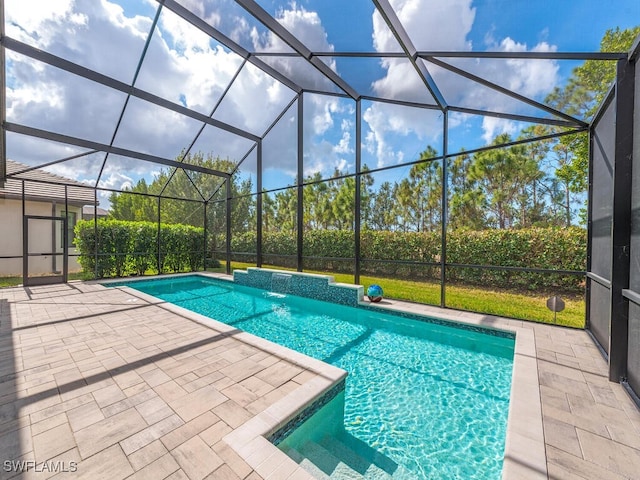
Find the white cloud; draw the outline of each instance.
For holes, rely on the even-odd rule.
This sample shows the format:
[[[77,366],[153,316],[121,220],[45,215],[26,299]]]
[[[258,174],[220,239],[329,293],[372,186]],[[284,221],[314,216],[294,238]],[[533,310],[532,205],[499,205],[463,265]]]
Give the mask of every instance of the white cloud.
[[[517,126],[516,122],[507,119],[484,116],[482,122],[482,127],[483,133],[482,138],[487,145],[491,143],[495,137],[501,134],[506,133],[512,136],[517,133]]]
[[[215,118],[248,131],[260,136],[278,116],[295,95],[292,91],[275,80],[251,64],[246,64],[216,111]]]
[[[283,187],[294,184],[297,174],[298,143],[297,139],[298,117],[295,103],[285,114],[274,127],[265,137],[263,141],[263,167],[264,171],[263,188],[268,189]]]
[[[336,155],[335,146],[332,142],[326,141],[319,141],[305,149],[304,175],[307,176],[320,172],[326,178],[330,176],[336,168],[342,170],[347,166],[347,160]]]
[[[363,111],[363,119],[369,131],[365,135],[365,147],[369,153],[374,155],[377,167],[383,167],[414,159],[407,157],[406,149],[410,140],[418,140],[423,144],[423,148],[430,143],[436,150],[441,150],[443,120],[441,112],[437,110],[415,108],[383,103],[374,103]],[[419,154],[419,150],[411,153]]]
[[[305,95],[305,128],[304,132],[305,168],[305,176],[319,172],[328,177],[337,169],[343,172],[347,171],[354,172],[355,160],[355,148],[354,144],[355,130],[355,106],[353,101],[325,95]]]
[[[7,0],[8,33],[18,39],[125,82],[130,82],[152,23],[151,17],[135,14],[108,0],[56,0],[38,3],[37,8],[17,0]],[[9,52],[7,108],[9,121],[108,144],[127,96],[50,67],[30,61]],[[167,9],[163,9],[136,83],[137,87],[208,115],[242,63],[241,57],[219,46],[207,36],[191,26]],[[200,123],[133,98],[129,102],[119,131],[115,138],[115,145],[171,158],[188,145],[199,129]],[[213,118],[261,135],[293,97],[293,92],[251,64],[246,64]],[[348,114],[343,102],[333,97],[311,96],[304,111],[311,119],[305,137],[306,152],[313,157],[314,168],[329,170],[349,164],[349,134],[341,131],[340,119]],[[246,21],[238,9],[226,0],[214,4],[185,0],[184,5],[216,26],[220,27],[243,45],[252,40],[257,49],[265,51],[291,51],[280,40]],[[318,13],[293,3],[277,12],[277,19],[311,49],[333,51]],[[285,73],[296,74],[296,79],[309,86],[325,89],[336,87],[309,64],[304,71],[286,60],[275,65]],[[248,149],[246,141],[226,138],[223,144],[213,140],[220,136],[208,135],[198,141],[197,150],[217,154],[216,145],[222,145],[225,158],[231,152],[241,158]],[[111,156],[104,175],[112,179],[109,167],[117,165],[125,175],[149,177],[142,170],[152,167],[144,162],[121,160]],[[289,150],[296,143],[287,128],[276,140],[277,130],[273,132],[271,142]],[[39,163],[59,158],[49,150],[37,153],[43,158]],[[81,178],[78,170],[68,169],[64,173],[74,178]],[[322,135],[337,134],[336,145]],[[148,2],[150,9],[157,8],[157,2]],[[220,15],[222,8],[231,15]],[[29,148],[25,136],[24,152]]]
[[[355,108],[352,101],[324,95],[306,94],[304,104],[305,126],[303,139],[304,145],[304,174],[309,175],[319,172],[326,176],[331,175],[336,168],[342,171],[353,168],[354,147],[351,132],[355,130],[354,123]],[[327,40],[327,33],[317,12],[308,10],[293,1],[288,7],[279,9],[274,17],[312,51],[334,52],[334,46]],[[323,91],[335,91],[335,85],[320,73],[311,65],[300,59],[265,57],[264,60],[277,70],[291,77],[305,87]],[[272,34],[261,35],[254,29],[252,37],[255,50],[266,52],[281,52],[290,50],[281,40]],[[291,147],[296,147],[291,140],[291,129],[283,128],[273,131],[269,136],[280,135],[279,139],[270,138],[270,142],[278,142],[282,149],[292,154]],[[284,175],[288,178],[295,176],[292,162],[288,161],[281,166]],[[267,162],[272,169],[278,164],[274,159],[268,158]],[[329,68],[336,70],[335,62],[327,61]],[[276,154],[270,150],[264,154],[270,156]]]
[[[391,0],[391,4],[416,48],[420,51],[469,51],[473,47],[468,37],[473,27],[476,12],[471,0],[454,0],[446,2],[435,0]],[[402,148],[389,140],[392,134],[412,135],[431,141],[436,138],[433,131],[440,131],[442,127],[440,120],[432,116],[430,121],[421,121],[419,114],[412,109],[395,109],[383,104],[373,104],[365,113],[365,120],[371,130],[367,135],[365,144],[368,152],[375,152],[379,166],[388,165],[398,161]],[[546,95],[557,84],[558,66],[555,61],[547,60],[528,61],[516,59],[498,62],[463,59],[455,62],[456,66],[468,69],[478,76],[491,80],[518,93],[535,98]],[[424,63],[449,105],[494,111],[532,114],[533,108],[487,87],[482,86],[428,63]],[[409,62],[397,59],[384,59],[381,64],[386,71],[386,75],[372,84],[375,93],[385,98],[416,99],[426,100],[427,96],[425,85]],[[377,51],[393,51],[397,42],[376,10],[373,15],[373,42]],[[484,139],[504,132],[513,134],[516,123],[487,117],[482,123]],[[508,37],[497,42],[490,33],[487,37],[488,49],[502,51],[528,51],[528,46]],[[532,47],[530,51],[555,51],[555,46],[542,42]],[[452,121],[451,128],[456,126]]]
[[[312,125],[312,129],[308,130],[310,134],[317,136],[321,136],[334,127],[334,117],[349,112],[353,113],[353,109],[349,109],[344,105],[344,101],[335,97],[320,95],[305,95],[305,108],[310,109],[305,119],[308,125]]]
[[[378,168],[399,163],[401,160],[400,154],[402,149],[398,149],[387,140],[387,135],[391,132],[408,132],[406,126],[399,126],[397,121],[393,121],[391,117],[393,108],[397,106],[382,104],[375,104],[365,110],[363,115],[363,119],[368,125],[369,130],[364,141],[368,152],[374,154],[377,161],[375,167]]]
[[[466,37],[471,30],[475,17],[475,10],[472,6],[472,0],[390,0],[395,12],[411,39],[415,47],[419,50],[471,50],[471,44]],[[374,28],[374,45],[377,51],[392,51],[396,44],[380,15],[376,11],[373,16]]]
[[[121,8],[103,1],[78,0],[74,2],[52,2],[52,8],[36,8],[29,2],[14,2],[7,5],[7,18],[13,33],[21,40],[80,64],[119,78],[130,76],[127,72],[137,61],[136,45],[144,41],[145,34],[139,27],[148,29],[151,21],[140,18],[125,18]],[[7,114],[9,121],[56,132],[105,143],[109,142],[125,99],[125,95],[55,68],[44,65],[8,51],[7,74]],[[29,5],[33,17],[23,11],[22,3]],[[103,42],[105,37],[110,37],[110,42]],[[46,152],[33,152],[42,156]]]
[[[281,9],[275,18],[305,45],[313,51],[334,51],[334,47],[327,41],[327,34],[323,26],[320,18],[317,12],[313,11],[309,11],[293,2],[289,9]]]
[[[328,42],[326,31],[317,12],[307,10],[293,2],[288,9],[281,9],[277,12],[275,17],[277,21],[297,38],[308,48],[313,51],[319,51],[330,52],[334,51],[334,46]],[[312,65],[303,59],[288,57],[263,57],[262,59],[276,70],[290,78],[304,88],[332,92],[338,88]],[[280,38],[270,32],[261,35],[254,29],[252,33],[253,48],[259,52],[283,53],[292,50]],[[332,70],[336,70],[335,61],[327,59],[327,64]]]
[[[7,0],[8,33],[18,39],[123,81],[130,83],[152,21],[149,17],[125,13],[122,7],[106,0],[47,1],[38,3]],[[9,52],[7,56],[7,115],[8,121],[109,144],[127,95]],[[219,46],[208,37],[179,18],[165,8],[148,50],[136,85],[174,102],[181,102],[193,109],[208,114],[242,63],[242,59]],[[201,127],[201,123],[133,98],[129,103],[114,145],[172,158],[189,145]],[[261,134],[294,94],[266,74],[248,65],[226,100],[228,116],[221,108],[219,119]],[[42,163],[63,157],[51,142],[43,149],[33,150],[31,137],[13,136],[12,149],[21,158],[31,155],[39,159],[29,163]],[[222,146],[227,157],[232,152],[238,160],[250,147],[244,139],[228,140]],[[200,142],[199,147],[218,155],[215,142],[208,144]],[[70,169],[64,173],[73,178],[82,179],[81,170]],[[151,164],[142,162],[134,168],[153,168]],[[132,162],[122,162],[121,168],[132,169]],[[152,8],[157,8],[157,2],[151,2]]]
[[[78,174],[77,166],[73,163],[67,162],[63,162],[61,163],[52,165],[44,168],[44,170],[54,174],[60,176],[67,178],[77,178]],[[92,183],[92,179],[86,178],[80,182],[91,185],[95,185],[95,179]]]
[[[472,46],[466,38],[473,24],[475,13],[471,0],[454,0],[446,2],[435,0],[392,0],[391,4],[410,37],[415,47],[421,50],[469,50]],[[438,113],[386,104],[375,103],[365,111],[363,117],[370,130],[365,139],[365,148],[376,157],[378,167],[401,163],[406,157],[402,144],[397,144],[390,139],[396,135],[405,136],[414,136],[426,143],[438,142],[442,132],[442,120]],[[387,58],[383,60],[381,65],[386,71],[386,75],[372,84],[375,93],[384,98],[392,98],[419,101],[435,104],[424,83],[411,63],[405,60]],[[376,50],[382,52],[396,50],[397,42],[376,10],[373,15],[373,42]],[[448,25],[445,30],[441,25]]]
[[[535,98],[549,93],[558,82],[558,75],[559,67],[556,61],[550,60],[535,60],[511,59],[506,62],[510,67],[508,70],[509,76],[508,80],[510,89],[521,94]],[[517,51],[527,51],[527,44],[520,44],[508,37],[502,40],[500,47],[502,51],[512,52]],[[530,51],[535,52],[552,52],[556,51],[556,47],[543,42],[534,46]]]
[[[109,189],[118,190],[130,189],[136,183],[132,177],[114,170],[112,167],[105,170],[100,182],[100,187]],[[106,209],[110,208],[109,198],[112,192],[108,191],[98,190],[98,199],[101,207]]]
[[[422,102],[426,104],[436,105],[436,103],[412,64],[408,60],[388,58],[381,62],[382,67],[387,71],[386,75],[372,83],[372,89],[379,97],[400,100],[405,100],[413,102]]]
[[[208,36],[181,19],[166,8],[160,18],[159,28],[154,35],[143,64],[136,86],[169,99],[177,103],[183,100],[187,107],[206,114],[210,113],[216,101],[222,94],[242,64],[242,58],[218,45]]]
[[[19,56],[11,52],[7,52],[8,63],[7,68],[7,121],[13,122],[37,128],[105,143],[108,143],[113,132],[125,98],[123,94],[54,68],[42,65]]]
[[[109,168],[107,172],[106,170],[100,182],[100,187],[110,189],[119,189],[132,188],[134,184],[134,179],[130,176],[119,172]]]
[[[556,61],[539,59],[535,60],[514,59],[502,60],[483,59],[479,60],[464,59],[454,62],[456,66],[464,68],[477,75],[521,95],[541,101],[558,83],[558,75],[559,67]],[[440,82],[446,89],[448,100],[453,104],[478,109],[505,113],[510,112],[543,117],[548,116],[545,112],[492,89],[471,83],[455,75],[445,74],[439,68],[434,68],[436,80],[446,78],[446,82]],[[483,130],[482,137],[488,144],[500,133],[517,134],[522,123],[489,117],[484,117],[482,124]],[[555,51],[555,47],[543,42],[531,48],[508,37],[497,43],[488,47],[493,51],[518,52],[531,51]]]
[[[40,0],[25,2],[18,0],[6,1],[7,35],[71,61],[126,82],[131,81],[135,69],[152,21],[149,17],[138,15],[127,17],[122,7],[106,0]]]
[[[22,0],[5,0],[6,20],[6,32],[8,36],[20,40],[30,42],[36,40],[41,47],[48,47],[60,33],[60,28],[55,25],[65,23],[67,32],[87,24],[87,16],[73,11],[74,0],[31,0],[27,2]]]
[[[353,154],[354,150],[351,144],[351,131],[355,129],[354,122],[347,119],[343,119],[341,125],[342,137],[338,143],[335,147],[335,152],[341,154]]]

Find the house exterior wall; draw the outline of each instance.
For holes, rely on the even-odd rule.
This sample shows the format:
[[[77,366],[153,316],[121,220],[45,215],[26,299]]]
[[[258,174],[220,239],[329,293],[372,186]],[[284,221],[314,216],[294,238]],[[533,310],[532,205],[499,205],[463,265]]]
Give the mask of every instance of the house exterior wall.
[[[0,276],[22,275],[22,210],[21,201],[2,198],[0,198],[0,223],[2,230],[2,235],[0,235],[0,257],[16,256],[21,258],[7,259],[0,259]]]
[[[0,198],[0,257],[13,256],[17,258],[6,259],[0,258],[0,276],[21,276],[23,272],[22,254],[23,246],[22,200],[14,199]],[[31,221],[29,228],[29,251],[48,253],[56,246],[56,251],[62,252],[62,247],[59,228],[53,230],[50,222],[44,222]],[[64,208],[64,204],[55,205],[48,202],[25,201],[27,215],[60,216]],[[31,274],[44,274],[53,272],[54,264],[51,255],[39,257],[31,257],[29,261],[29,269]],[[75,248],[69,248],[69,272],[82,270],[75,257],[70,256],[78,252]],[[81,207],[69,206],[69,211],[77,213],[75,218],[80,219],[82,214]],[[62,269],[62,255],[55,260],[59,263],[56,267],[57,271]]]

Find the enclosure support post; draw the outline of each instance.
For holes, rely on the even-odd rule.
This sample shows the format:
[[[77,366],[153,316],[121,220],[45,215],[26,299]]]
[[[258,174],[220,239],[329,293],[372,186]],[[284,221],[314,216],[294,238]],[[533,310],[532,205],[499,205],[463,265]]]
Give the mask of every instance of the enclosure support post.
[[[28,276],[28,242],[26,232],[27,226],[26,211],[25,188],[25,181],[22,179],[21,184],[22,196],[21,194],[22,214],[23,223],[22,236],[23,265],[23,284],[26,285]]]
[[[226,271],[227,275],[231,275],[231,209],[231,177],[227,177],[225,180],[226,200]]]
[[[161,224],[160,220],[161,216],[161,197],[157,196],[157,235],[156,244],[157,252],[156,250],[157,256],[157,265],[158,275],[162,274],[161,265]]]
[[[98,228],[97,223],[98,219],[97,212],[97,203],[98,205],[97,196],[97,190],[94,189],[94,216],[93,220],[94,228],[94,279],[98,279]]]
[[[303,94],[299,94],[297,107],[298,123],[298,130],[297,134],[298,138],[297,167],[297,246],[296,250],[297,254],[297,262],[296,260],[297,271],[301,272],[303,269],[304,221],[303,215],[304,215],[303,205],[304,195],[303,187],[304,177],[303,170],[304,166],[303,164],[304,146],[303,142],[304,134],[304,121]]]
[[[440,266],[441,270],[440,275],[441,290],[440,307],[446,308],[446,266],[447,260],[446,251],[447,243],[446,239],[448,216],[448,109],[443,110],[443,148],[442,171],[441,222],[441,239]]]
[[[207,238],[208,233],[207,224],[207,211],[208,201],[204,201],[203,206],[203,264],[203,270],[206,271],[207,269],[207,254],[208,250],[207,245],[208,245]]]
[[[588,131],[588,169],[587,204],[587,240],[586,247],[587,251],[586,264],[586,272],[592,272],[592,255],[593,233],[593,172],[594,164],[593,160],[594,146],[594,130],[592,124]],[[591,294],[591,281],[587,275],[585,278],[585,330],[590,331],[590,316]]]
[[[50,252],[54,253],[51,257],[51,271],[54,272],[58,271],[57,259],[58,261],[57,255],[55,255],[56,249],[56,223],[52,222],[50,226],[51,228],[51,233],[50,237],[51,243]],[[51,217],[56,217],[57,201],[53,200],[51,207]],[[66,186],[64,186],[64,190],[66,193]],[[61,234],[64,236],[64,230]],[[63,245],[64,243],[64,238],[63,239]]]
[[[65,196],[65,213],[63,223],[63,282],[66,283],[68,282],[68,266],[69,244],[69,218],[68,191],[68,187],[66,184],[64,188]],[[53,251],[55,252],[55,248]]]
[[[257,267],[262,267],[262,252],[263,220],[263,196],[262,189],[263,191],[262,172],[262,140],[257,141],[257,164],[256,168],[257,172],[256,177],[257,177],[257,181],[256,214],[256,263]]]
[[[356,102],[356,108],[355,157],[356,178],[355,189],[355,208],[354,231],[354,253],[355,257],[354,274],[354,284],[360,284],[360,274],[361,266],[360,262],[361,252],[361,194],[362,196],[361,187],[362,180],[361,171],[362,166],[361,157],[361,101],[359,98]]]
[[[0,188],[4,188],[7,174],[6,167],[6,132],[4,128],[6,117],[6,72],[5,49],[4,45],[0,45]],[[4,1],[0,1],[0,38],[5,38]]]
[[[627,369],[628,337],[628,302],[623,296],[623,289],[629,289],[630,267],[631,202],[632,177],[631,173],[633,144],[634,94],[635,65],[625,58],[618,61],[617,67],[616,94],[615,159],[613,177],[612,255],[611,280],[609,371],[609,380],[617,382],[626,379]]]

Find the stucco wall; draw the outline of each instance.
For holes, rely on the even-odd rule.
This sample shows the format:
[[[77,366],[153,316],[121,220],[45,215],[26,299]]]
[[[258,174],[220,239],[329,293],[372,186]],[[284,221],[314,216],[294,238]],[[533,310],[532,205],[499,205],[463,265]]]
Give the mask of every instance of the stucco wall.
[[[23,272],[22,255],[23,236],[22,215],[22,204],[21,200],[0,198],[0,256],[16,256],[21,258],[5,259],[0,259],[0,276],[21,276]],[[54,245],[52,242],[54,233],[51,222],[43,221],[31,221],[29,227],[29,248],[31,252],[40,252],[47,253],[51,252]],[[39,257],[30,257],[29,266],[30,274],[40,274],[51,273],[54,267],[53,260],[50,255]],[[26,214],[31,215],[51,216],[54,212],[53,203],[26,201]],[[75,257],[69,256],[69,271],[73,272],[81,269]],[[62,252],[59,228],[55,228],[55,241],[56,251]],[[81,208],[70,206],[68,211],[76,213],[77,219],[81,219]],[[62,255],[56,258],[56,270],[62,270]],[[65,204],[55,206],[55,215],[60,216]],[[76,253],[75,248],[69,248],[69,255]]]
[[[0,238],[0,256],[22,256],[22,213],[20,201],[0,198],[0,224],[2,231]],[[22,258],[17,259],[0,259],[0,276],[4,276],[22,274]]]

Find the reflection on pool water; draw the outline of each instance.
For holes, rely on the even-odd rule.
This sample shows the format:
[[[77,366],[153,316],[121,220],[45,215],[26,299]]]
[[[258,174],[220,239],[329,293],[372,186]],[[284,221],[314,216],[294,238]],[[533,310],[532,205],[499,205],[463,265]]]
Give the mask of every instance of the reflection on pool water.
[[[461,328],[437,322],[421,321],[367,308],[354,308],[240,286],[229,282],[195,275],[180,277],[117,283],[109,286],[125,285],[319,359],[348,371],[344,404],[344,433],[351,442],[372,449],[396,465],[392,478],[432,478],[497,479],[501,477],[515,342],[512,334],[473,328]]]

